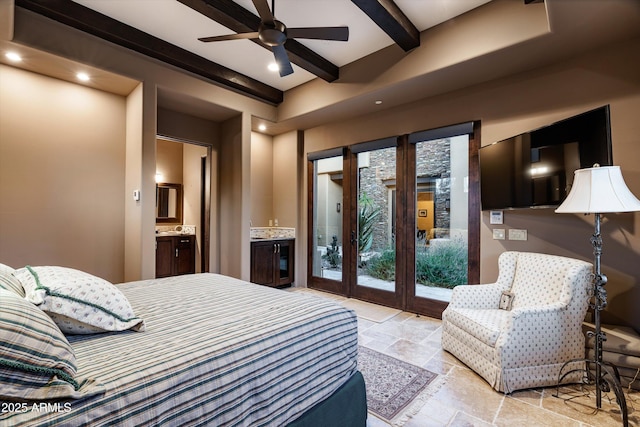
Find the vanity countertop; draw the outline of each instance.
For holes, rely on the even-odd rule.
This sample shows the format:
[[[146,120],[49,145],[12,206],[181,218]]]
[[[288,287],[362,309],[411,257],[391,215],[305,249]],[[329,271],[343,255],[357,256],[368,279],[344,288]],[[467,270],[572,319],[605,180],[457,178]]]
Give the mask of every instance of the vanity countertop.
[[[293,237],[288,237],[284,236],[280,237],[273,236],[275,237],[256,238],[252,238],[251,237],[250,242],[255,242],[274,241],[291,240],[295,240],[295,238]]]
[[[295,228],[283,227],[250,227],[250,241],[254,242],[266,240],[284,240],[295,239]]]
[[[194,235],[194,233],[187,233],[175,231],[163,231],[161,232],[157,232],[156,235],[157,237],[170,236],[187,236]]]

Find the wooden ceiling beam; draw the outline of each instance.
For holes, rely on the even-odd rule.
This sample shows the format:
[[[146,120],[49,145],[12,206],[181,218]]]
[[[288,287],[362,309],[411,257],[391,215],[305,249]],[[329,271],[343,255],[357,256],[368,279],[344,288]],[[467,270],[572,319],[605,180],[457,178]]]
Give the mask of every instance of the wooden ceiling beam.
[[[351,0],[356,5],[388,35],[406,52],[420,46],[420,32],[396,4],[393,0]]]
[[[283,101],[283,92],[277,89],[169,43],[70,0],[15,0],[15,5],[95,36],[203,77],[233,90],[271,104],[276,105]]]
[[[250,32],[257,32],[260,24],[260,18],[231,0],[177,0],[181,3],[193,9],[237,33]],[[339,78],[339,68],[335,65],[294,39],[288,39],[284,46],[287,51],[290,61],[320,78],[328,82],[333,82]],[[255,38],[251,40],[268,50],[272,49]]]

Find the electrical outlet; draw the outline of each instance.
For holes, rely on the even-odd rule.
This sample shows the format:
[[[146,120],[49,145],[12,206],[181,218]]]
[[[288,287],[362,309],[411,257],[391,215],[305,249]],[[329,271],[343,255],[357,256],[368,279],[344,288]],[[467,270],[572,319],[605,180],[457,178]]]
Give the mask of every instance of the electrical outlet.
[[[505,240],[505,229],[493,229],[493,239],[496,240]]]
[[[509,231],[508,236],[509,240],[522,241],[526,241],[527,239],[527,230],[521,229],[509,229]]]

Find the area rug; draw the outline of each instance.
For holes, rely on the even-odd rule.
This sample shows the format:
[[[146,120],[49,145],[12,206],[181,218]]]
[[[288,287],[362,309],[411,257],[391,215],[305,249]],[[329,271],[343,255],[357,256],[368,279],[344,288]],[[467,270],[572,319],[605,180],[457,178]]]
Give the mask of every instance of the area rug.
[[[418,412],[441,385],[443,381],[441,376],[427,370],[359,345],[358,367],[364,378],[366,386],[367,405],[370,412],[394,426],[402,426],[413,415]]]

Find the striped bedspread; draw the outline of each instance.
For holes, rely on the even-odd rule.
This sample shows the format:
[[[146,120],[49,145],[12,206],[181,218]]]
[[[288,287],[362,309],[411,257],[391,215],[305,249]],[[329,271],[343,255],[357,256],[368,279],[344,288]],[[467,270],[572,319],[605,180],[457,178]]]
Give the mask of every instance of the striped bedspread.
[[[357,366],[357,322],[355,314],[335,303],[310,296],[273,289],[214,274],[198,274],[126,283],[119,286],[131,303],[136,314],[145,320],[146,332],[123,332],[69,337],[78,361],[78,379],[105,386],[104,394],[20,414],[0,414],[0,425],[180,426],[199,425],[222,426],[282,426],[297,418],[304,412],[330,395],[351,377]]]

